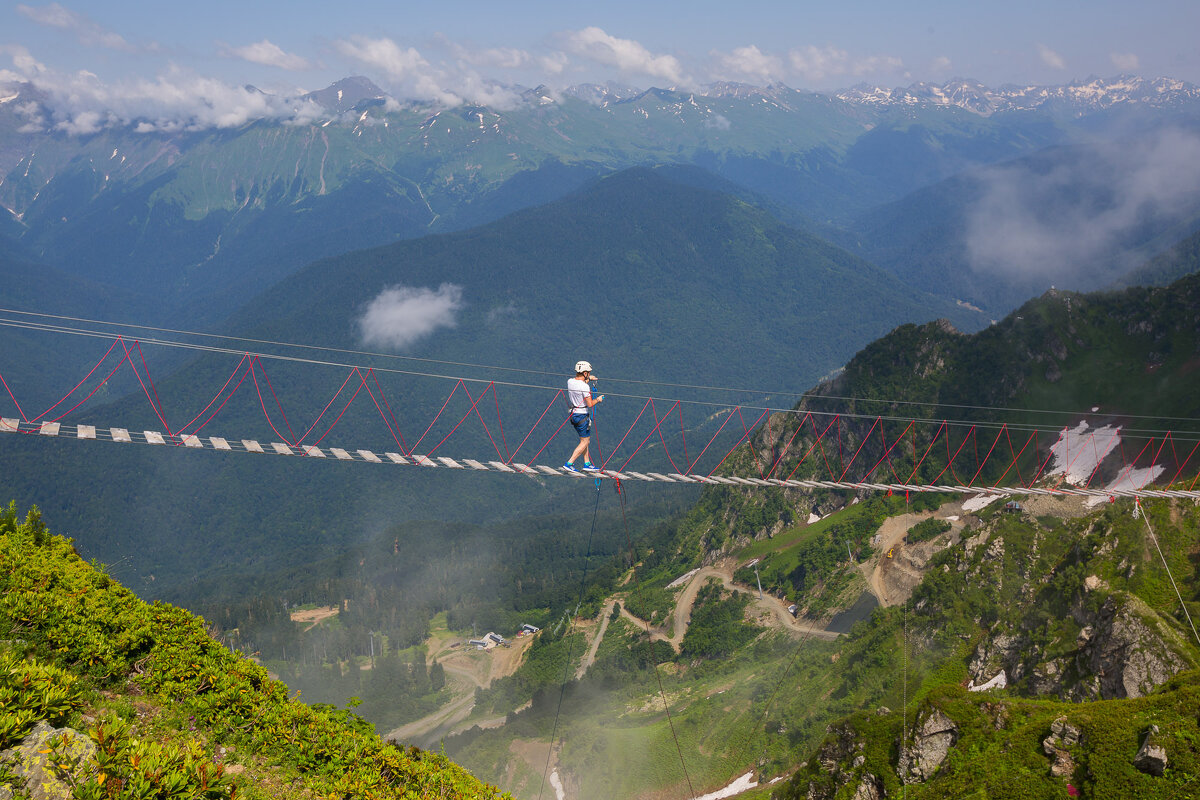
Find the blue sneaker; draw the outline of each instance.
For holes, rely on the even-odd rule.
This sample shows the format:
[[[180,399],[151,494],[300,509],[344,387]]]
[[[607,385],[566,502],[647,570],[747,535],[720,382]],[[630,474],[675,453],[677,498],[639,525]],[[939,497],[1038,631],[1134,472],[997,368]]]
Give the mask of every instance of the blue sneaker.
[[[570,462],[566,462],[562,468],[570,472],[574,472],[578,473],[580,471]]]
[[[583,471],[600,471],[600,468],[596,466],[590,462],[585,461],[583,467]]]

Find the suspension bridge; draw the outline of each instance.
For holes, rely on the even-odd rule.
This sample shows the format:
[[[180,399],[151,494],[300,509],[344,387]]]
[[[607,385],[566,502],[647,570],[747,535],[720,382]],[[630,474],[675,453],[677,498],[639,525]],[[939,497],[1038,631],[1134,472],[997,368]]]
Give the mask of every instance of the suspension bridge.
[[[79,381],[40,413],[28,412],[1,369],[0,379],[11,416],[0,416],[0,435],[7,434],[224,453],[240,453],[426,469],[464,470],[540,478],[589,479],[731,486],[746,489],[829,489],[899,493],[923,492],[1051,496],[1200,498],[1196,476],[1184,487],[1179,480],[1195,472],[1200,436],[1196,431],[1098,429],[1072,436],[1069,429],[1003,422],[983,422],[736,405],[605,392],[639,409],[595,471],[581,473],[539,462],[566,424],[563,389],[543,384],[473,378],[413,369],[381,367],[152,335],[133,337],[103,329],[104,322],[0,310],[0,326],[106,340],[109,346]],[[238,359],[221,386],[188,422],[173,426],[148,365],[142,345],[190,350]],[[295,427],[265,366],[272,361],[345,370],[341,382],[308,425]],[[119,373],[133,380],[161,429],[69,422]],[[422,433],[410,443],[380,376],[434,379],[452,386],[433,418],[408,426]],[[207,429],[238,393],[245,393],[273,434],[272,440],[212,435]],[[535,421],[522,424],[519,445],[510,448],[500,387],[538,393],[550,399]],[[364,446],[338,443],[332,434],[356,402],[370,411],[388,444]],[[784,445],[766,459],[753,445],[754,434],[765,421],[780,420],[779,428],[795,428]],[[689,455],[689,429],[694,440],[699,427],[686,425],[684,407],[700,408],[706,419],[723,419],[695,456]],[[442,447],[469,427],[492,451],[475,457],[445,455]],[[944,448],[943,467],[932,479],[918,480],[923,463]],[[845,447],[844,426],[870,427],[852,451]],[[1115,477],[1101,482],[1101,463],[1120,460]],[[155,332],[228,340],[233,338],[151,328]],[[746,475],[726,465],[741,447],[752,457],[735,459]],[[406,360],[460,368],[485,366],[419,359]],[[240,339],[235,344],[298,346],[287,343]],[[1132,457],[1124,451],[1126,441],[1144,443]],[[912,455],[903,466],[897,463],[908,450]],[[1176,467],[1169,478],[1163,461]],[[342,350],[338,354],[382,355]],[[653,465],[645,453],[657,449]],[[677,389],[720,389],[677,385]],[[904,428],[888,437],[887,427]]]

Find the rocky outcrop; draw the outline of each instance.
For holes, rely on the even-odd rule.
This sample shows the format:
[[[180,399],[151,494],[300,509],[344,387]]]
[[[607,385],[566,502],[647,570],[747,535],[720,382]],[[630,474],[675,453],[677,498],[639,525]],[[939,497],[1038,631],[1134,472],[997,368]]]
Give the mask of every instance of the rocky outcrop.
[[[853,796],[854,800],[883,800],[883,787],[878,778],[860,769],[865,764],[864,745],[853,728],[847,724],[831,729],[831,734],[821,746],[815,756],[816,765],[819,769],[820,779],[809,779],[807,784],[801,784],[804,798],[808,800],[832,800],[843,788],[857,779],[858,783]]]
[[[901,779],[905,784],[923,782],[933,776],[948,754],[950,747],[958,740],[958,726],[939,709],[933,707],[921,719],[909,742],[902,742],[897,769]]]
[[[1189,665],[1137,611],[1138,603],[1132,598],[1122,599],[1115,595],[1105,601],[1093,626],[1094,632],[1081,650],[1077,661],[1080,671],[1098,676],[1099,696],[1104,699],[1144,696]]]
[[[869,774],[865,774],[862,778],[851,800],[881,800],[885,797],[884,790],[882,783],[876,776]]]
[[[26,792],[32,800],[66,800],[72,796],[71,784],[86,781],[97,773],[95,757],[96,746],[86,735],[69,728],[54,728],[40,721],[19,745],[0,753],[0,760],[6,763],[10,772],[22,782],[16,789]]]
[[[1158,777],[1162,776],[1168,764],[1168,758],[1165,748],[1158,742],[1159,730],[1158,725],[1151,725],[1146,733],[1141,746],[1133,761],[1133,765],[1141,772]]]
[[[999,632],[980,640],[967,666],[974,685],[981,683],[1005,670],[1010,688],[1016,686],[1022,693],[1038,696],[1055,695],[1077,701],[1144,696],[1190,665],[1154,621],[1154,612],[1134,597],[1123,593],[1113,593],[1096,613],[1077,608],[1073,615],[1081,630],[1074,642],[1074,650],[1050,659],[1025,633]]]
[[[1042,742],[1043,752],[1053,760],[1049,771],[1052,776],[1065,778],[1073,774],[1076,767],[1073,757],[1068,749],[1081,741],[1081,734],[1079,730],[1068,722],[1066,717],[1059,717],[1051,724],[1051,732]]]

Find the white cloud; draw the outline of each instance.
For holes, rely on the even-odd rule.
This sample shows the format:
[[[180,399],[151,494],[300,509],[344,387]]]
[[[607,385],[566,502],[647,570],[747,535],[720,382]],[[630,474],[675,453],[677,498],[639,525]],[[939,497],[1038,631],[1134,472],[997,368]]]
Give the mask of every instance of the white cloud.
[[[223,52],[228,56],[239,58],[249,62],[270,66],[293,71],[309,69],[309,62],[301,56],[288,53],[269,40],[265,39],[259,42],[239,47],[233,47],[225,48]]]
[[[952,63],[951,59],[946,56],[940,56],[935,58],[931,65],[932,71],[939,73],[943,73],[947,72],[951,69]]]
[[[335,41],[335,47],[340,54],[363,64],[383,71],[389,78],[396,79],[407,78],[427,70],[431,66],[414,47],[404,48],[389,38],[374,39],[362,36],[348,38]]]
[[[599,27],[591,26],[578,31],[568,32],[565,36],[566,48],[576,55],[604,65],[615,67],[624,73],[660,78],[672,86],[688,83],[679,61],[674,56],[653,54],[642,45],[634,40],[618,38],[610,35]]]
[[[784,64],[781,58],[761,51],[756,45],[749,45],[724,53],[715,51],[711,54],[715,65],[714,76],[718,79],[743,79],[765,83],[769,83],[784,79]]]
[[[981,197],[967,213],[966,251],[972,268],[979,273],[998,273],[1020,279],[1042,279],[1046,282],[1090,287],[1116,276],[1098,273],[1099,268],[1121,272],[1133,268],[1140,257],[1119,255],[1145,226],[1164,226],[1193,213],[1200,203],[1200,136],[1177,129],[1125,142],[1099,145],[1088,155],[1061,159],[1050,169],[1019,163],[983,171]]]
[[[832,45],[821,47],[810,45],[791,50],[788,55],[791,68],[804,80],[817,83],[836,77],[847,76],[859,77],[878,72],[895,72],[903,69],[903,60],[897,57],[884,55],[876,55],[852,59],[849,53]]]
[[[1039,57],[1044,64],[1054,69],[1064,69],[1066,65],[1065,61],[1061,55],[1042,43],[1038,43],[1037,46]]]
[[[413,47],[404,47],[387,38],[352,37],[335,42],[335,47],[340,54],[364,66],[382,72],[380,78],[397,96],[452,107],[467,102],[487,105],[501,110],[515,106],[521,98],[512,88],[484,77],[473,68],[472,61],[479,60],[489,66],[501,65],[511,69],[526,62],[527,56],[524,51],[506,50],[469,51],[442,38],[438,43],[450,50],[451,56],[461,56],[454,65],[434,64]]]
[[[368,303],[357,321],[363,346],[401,350],[441,328],[454,327],[457,323],[456,315],[464,306],[461,286],[445,283],[437,289],[397,286],[388,287]]]
[[[19,45],[0,45],[0,54],[8,55],[12,60],[12,64],[18,73],[5,72],[15,77],[7,79],[11,81],[26,81],[31,80],[47,72],[46,66],[35,59],[28,49]]]
[[[1138,56],[1133,53],[1114,53],[1110,53],[1110,61],[1116,68],[1124,72],[1131,72],[1137,70],[1140,64]]]
[[[88,135],[107,127],[130,125],[140,132],[194,130],[237,127],[259,119],[277,119],[285,121],[310,121],[323,112],[311,102],[264,93],[175,69],[152,79],[137,79],[106,83],[93,73],[85,71],[63,74],[48,70],[26,52],[15,52],[14,63],[24,79],[32,82],[47,98],[43,104],[25,109],[26,130],[56,130],[72,134]]]
[[[564,72],[569,65],[569,57],[560,51],[556,51],[548,55],[538,58],[537,62],[544,71],[551,75],[558,75]]]
[[[34,22],[46,26],[69,31],[75,34],[79,41],[86,45],[97,45],[111,49],[128,52],[133,52],[138,49],[129,43],[120,35],[104,28],[90,18],[66,8],[57,2],[46,6],[35,7],[22,4],[16,6],[17,11]]]

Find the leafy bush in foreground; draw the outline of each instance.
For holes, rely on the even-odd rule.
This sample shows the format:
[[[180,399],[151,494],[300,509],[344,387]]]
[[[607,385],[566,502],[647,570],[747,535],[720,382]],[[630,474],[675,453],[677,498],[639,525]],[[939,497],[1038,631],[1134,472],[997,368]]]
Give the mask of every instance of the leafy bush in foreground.
[[[263,668],[223,648],[205,632],[203,621],[181,609],[159,603],[148,605],[75,554],[69,540],[48,534],[35,508],[21,524],[14,504],[0,514],[0,639],[20,638],[42,659],[98,688],[138,690],[178,712],[189,715],[217,742],[228,742],[269,761],[296,769],[310,789],[324,796],[372,798],[411,798],[426,797],[489,798],[498,796],[496,788],[483,785],[444,757],[384,744],[362,718],[330,707],[310,707],[289,698],[286,686],[269,678]],[[115,771],[121,763],[161,765],[160,788],[179,787],[178,780],[224,792],[218,772],[211,772],[197,751],[185,749],[129,753],[118,728],[100,726],[92,736],[111,748],[107,755]],[[47,691],[40,714],[57,717],[74,710],[70,695],[55,700]],[[133,774],[115,796],[101,784],[95,797],[135,797]],[[14,736],[21,723],[9,723]],[[201,797],[230,795],[192,794]]]

